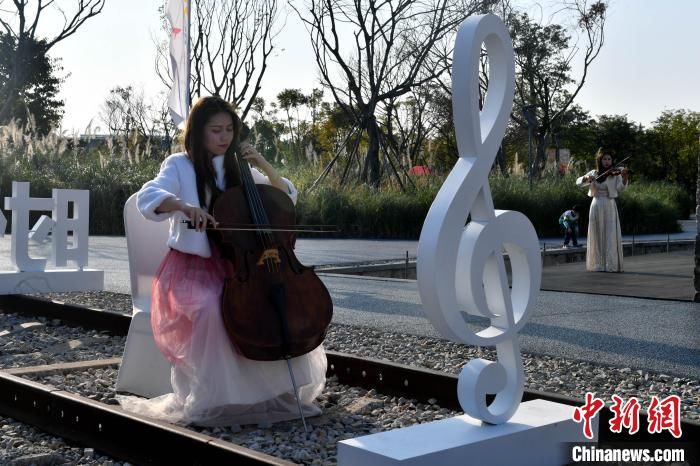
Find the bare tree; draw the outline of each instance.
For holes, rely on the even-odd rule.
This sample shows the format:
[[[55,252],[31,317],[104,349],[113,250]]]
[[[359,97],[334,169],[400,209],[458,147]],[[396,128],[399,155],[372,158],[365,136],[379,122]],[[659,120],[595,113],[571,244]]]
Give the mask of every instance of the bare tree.
[[[439,93],[434,83],[411,91],[410,95],[398,102],[390,101],[385,104],[386,136],[389,146],[400,159],[405,169],[418,164],[428,165],[424,151],[424,147],[428,139],[436,135],[438,114],[429,111],[433,103],[433,97]]]
[[[102,106],[100,114],[100,118],[107,126],[109,133],[115,135],[129,135],[134,131],[145,137],[151,136],[155,131],[155,127],[157,123],[150,118],[151,110],[150,106],[145,103],[143,92],[136,91],[131,85],[124,87],[118,86],[110,90],[109,94]]]
[[[11,2],[0,0],[0,24],[7,34],[16,40],[16,46],[12,60],[12,67],[8,81],[0,88],[0,121],[5,121],[11,112],[18,96],[18,90],[27,78],[27,71],[26,66],[30,61],[27,56],[33,43],[41,45],[41,50],[31,52],[47,54],[52,47],[72,35],[90,18],[95,16],[101,12],[106,0],[71,0],[67,3],[73,6],[74,13],[67,14],[58,4],[55,0],[11,0]],[[41,17],[45,10],[51,6],[58,10],[63,17],[64,22],[59,31],[48,37],[38,37],[38,30]],[[36,6],[29,5],[36,2]]]
[[[492,2],[484,0],[466,0],[462,2],[443,0],[307,0],[303,10],[295,9],[309,31],[322,84],[328,89],[339,106],[353,118],[359,130],[367,134],[368,146],[360,174],[361,180],[375,187],[380,183],[380,148],[383,144],[377,119],[377,111],[380,104],[395,100],[417,88],[427,84],[447,70],[444,66],[430,68],[423,66],[433,46],[455,30],[464,19]],[[384,146],[383,155],[401,183],[388,151]]]
[[[563,117],[586,82],[589,68],[598,55],[604,43],[604,30],[607,8],[606,1],[566,0],[561,11],[571,18],[575,18],[575,31],[579,35],[575,44],[568,44],[571,38],[566,27],[554,23],[543,25],[537,23],[524,14],[512,14],[507,18],[513,39],[516,56],[516,90],[514,111],[511,116],[524,128],[528,124],[517,113],[518,109],[528,108],[534,113],[538,121],[538,127],[534,135],[536,146],[536,156],[530,168],[530,176],[545,166],[545,149],[549,141],[554,141]],[[582,70],[577,78],[571,76],[571,64],[583,48]]]
[[[268,60],[274,48],[273,41],[279,31],[276,27],[279,13],[277,0],[193,0],[191,6],[191,81],[190,96],[199,96],[207,94],[218,95],[238,107],[242,120],[246,117],[261,88],[261,83],[267,68]],[[168,63],[167,43],[160,41],[156,70],[162,82],[169,88],[172,84]],[[169,37],[169,27],[164,25]]]

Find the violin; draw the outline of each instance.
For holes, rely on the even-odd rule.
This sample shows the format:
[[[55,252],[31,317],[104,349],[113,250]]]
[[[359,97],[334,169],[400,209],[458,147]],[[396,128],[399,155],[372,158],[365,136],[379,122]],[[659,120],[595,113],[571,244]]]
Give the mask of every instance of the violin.
[[[611,167],[595,177],[595,182],[604,182],[608,176],[617,176],[622,174],[627,171],[625,167],[622,164],[632,156],[628,156],[620,162]]]

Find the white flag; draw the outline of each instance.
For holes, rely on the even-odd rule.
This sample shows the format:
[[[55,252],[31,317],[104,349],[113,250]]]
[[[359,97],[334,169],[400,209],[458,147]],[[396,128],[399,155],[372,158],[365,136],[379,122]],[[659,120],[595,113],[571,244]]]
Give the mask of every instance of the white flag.
[[[167,8],[167,17],[171,25],[170,54],[173,82],[168,101],[168,105],[171,117],[176,126],[183,128],[189,112],[189,80],[190,72],[189,49],[188,43],[189,39],[189,0],[169,0]]]

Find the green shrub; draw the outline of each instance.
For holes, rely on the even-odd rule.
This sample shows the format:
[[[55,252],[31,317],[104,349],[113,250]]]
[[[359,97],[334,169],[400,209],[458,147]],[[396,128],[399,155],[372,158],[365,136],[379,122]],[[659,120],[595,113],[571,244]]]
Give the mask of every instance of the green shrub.
[[[0,127],[0,197],[10,196],[12,181],[30,182],[30,196],[35,197],[51,197],[51,189],[85,189],[90,191],[90,234],[124,234],[122,209],[127,198],[157,173],[162,156],[154,156],[149,145],[132,144],[128,141],[109,139],[104,143],[90,149],[79,146],[86,143],[89,147],[91,141],[70,140],[52,133],[44,137],[31,136],[15,123]],[[45,212],[32,212],[30,218],[32,223]],[[5,212],[6,217],[10,218],[10,212]]]
[[[364,186],[356,186],[340,188],[327,186],[308,193],[301,193],[297,206],[298,222],[306,224],[335,224],[340,228],[342,237],[418,239],[424,219],[440,186],[441,179],[429,181],[418,179],[424,184],[415,190],[404,193],[396,189],[373,190]],[[520,211],[529,218],[540,237],[559,236],[561,232],[558,220],[562,212],[577,204],[581,207],[581,228],[585,232],[591,200],[587,195],[587,189],[575,186],[575,177],[545,178],[534,183],[531,190],[526,178],[512,176],[508,178],[491,177],[489,183],[495,207],[499,209]],[[687,196],[676,186],[661,182],[647,183],[632,183],[617,200],[623,234],[663,233],[679,231],[678,219],[683,215],[683,203]]]

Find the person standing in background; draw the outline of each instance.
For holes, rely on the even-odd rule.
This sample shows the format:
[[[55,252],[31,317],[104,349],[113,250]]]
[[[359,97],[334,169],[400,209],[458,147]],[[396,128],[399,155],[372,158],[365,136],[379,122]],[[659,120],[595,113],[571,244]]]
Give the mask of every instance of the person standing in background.
[[[615,199],[628,185],[628,179],[627,172],[624,168],[612,170],[613,164],[613,159],[610,152],[601,147],[595,156],[596,168],[576,180],[577,186],[588,186],[588,196],[593,198],[590,208],[587,241],[586,267],[587,271],[609,272],[623,272],[623,252],[621,238],[621,230],[618,212]]]

